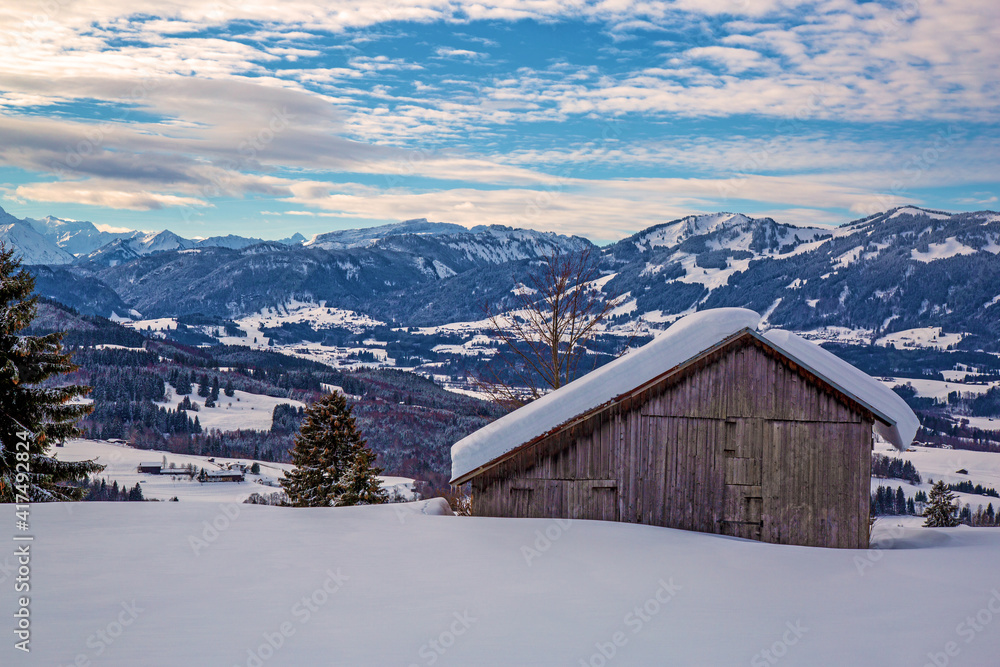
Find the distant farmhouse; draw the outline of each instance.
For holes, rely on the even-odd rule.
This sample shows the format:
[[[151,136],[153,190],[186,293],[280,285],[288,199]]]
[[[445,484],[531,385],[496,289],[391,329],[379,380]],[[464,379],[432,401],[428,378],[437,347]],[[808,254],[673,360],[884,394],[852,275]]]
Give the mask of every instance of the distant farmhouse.
[[[818,346],[783,330],[756,331],[761,317],[750,310],[728,308],[700,312],[681,319],[652,342],[486,426],[452,446],[453,484],[472,483],[472,514],[499,517],[556,517],[621,521],[715,533],[784,544],[850,548],[868,548],[871,457],[874,430],[902,451],[912,441],[919,424],[911,409],[891,390]]]
[[[196,471],[191,467],[180,467],[182,468],[164,466],[162,462],[156,463],[140,463],[137,467],[137,472],[142,473],[158,475],[169,475],[193,477]]]
[[[243,464],[233,464],[230,469],[197,472],[193,466],[188,466],[181,468],[164,466],[162,462],[155,463],[140,463],[137,467],[137,472],[158,475],[181,475],[194,478],[197,473],[198,482],[245,482],[245,474],[250,467]]]
[[[206,482],[243,482],[245,478],[244,472],[238,470],[220,470],[216,471],[209,471],[203,476],[199,475],[199,481]]]

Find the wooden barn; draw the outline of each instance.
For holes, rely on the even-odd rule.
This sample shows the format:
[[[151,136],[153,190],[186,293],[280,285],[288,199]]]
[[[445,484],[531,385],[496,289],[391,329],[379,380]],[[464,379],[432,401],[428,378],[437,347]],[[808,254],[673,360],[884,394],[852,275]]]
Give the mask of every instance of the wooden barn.
[[[868,548],[870,476],[873,429],[903,450],[914,438],[918,421],[903,401],[881,384],[818,346],[785,331],[757,332],[758,314],[742,309],[716,309],[684,317],[653,342],[504,417],[453,446],[453,484],[471,483],[474,516],[579,518],[630,522],[730,535],[775,543],[848,548]]]

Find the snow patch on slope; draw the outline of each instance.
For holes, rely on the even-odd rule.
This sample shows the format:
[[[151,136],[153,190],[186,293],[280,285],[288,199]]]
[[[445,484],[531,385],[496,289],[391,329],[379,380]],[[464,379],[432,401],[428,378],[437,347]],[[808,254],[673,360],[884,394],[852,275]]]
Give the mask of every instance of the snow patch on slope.
[[[676,253],[675,258],[685,270],[685,275],[677,279],[680,282],[703,285],[710,291],[727,285],[730,277],[747,270],[751,259],[738,260],[729,258],[727,268],[723,269],[713,268],[705,268],[698,266],[696,256],[685,253]]]
[[[911,258],[917,261],[926,263],[955,256],[975,254],[976,250],[960,242],[954,237],[950,237],[941,243],[933,243],[929,244],[929,249],[925,252],[920,252],[916,249],[911,250]]]
[[[899,348],[908,348],[912,349],[927,348],[946,349],[961,342],[965,335],[961,333],[944,333],[942,327],[926,327],[898,331],[888,334],[876,340],[874,344],[883,346],[892,345]]]
[[[672,223],[661,226],[641,236],[635,243],[636,247],[642,251],[659,247],[673,247],[689,237],[711,233],[724,226],[749,222],[752,220],[743,214],[722,213],[689,216]]]
[[[278,405],[284,404],[299,408],[307,407],[302,402],[286,398],[273,397],[236,390],[231,398],[221,392],[215,408],[205,408],[204,399],[196,394],[196,389],[187,397],[199,406],[199,410],[188,412],[188,417],[193,420],[196,416],[204,430],[234,431],[240,429],[266,431],[271,428],[274,408]],[[174,387],[168,383],[167,400],[155,404],[166,409],[177,409],[177,403],[183,400],[182,396],[177,395]]]
[[[887,219],[893,219],[903,215],[909,215],[919,217],[926,217],[938,220],[949,219],[951,216],[944,214],[932,212],[914,207],[903,207],[891,214]]]
[[[834,268],[846,268],[857,261],[864,249],[864,245],[859,245],[834,259]]]

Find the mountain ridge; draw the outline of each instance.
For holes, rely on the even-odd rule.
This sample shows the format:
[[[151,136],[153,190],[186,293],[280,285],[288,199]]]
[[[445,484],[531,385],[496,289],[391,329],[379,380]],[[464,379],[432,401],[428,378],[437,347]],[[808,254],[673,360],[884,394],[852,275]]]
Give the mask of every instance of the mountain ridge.
[[[896,330],[935,326],[983,340],[1000,325],[1000,225],[1000,215],[992,210],[950,214],[906,205],[830,228],[797,226],[738,213],[692,215],[655,225],[600,249],[583,238],[500,226],[464,227],[418,219],[362,230],[339,230],[296,245],[268,242],[236,248],[202,246],[167,232],[115,241],[92,257],[78,257],[68,269],[76,286],[91,285],[81,298],[46,281],[47,295],[86,312],[100,300],[104,308],[116,301],[146,317],[167,317],[196,313],[214,317],[237,318],[296,301],[349,310],[398,326],[431,327],[480,320],[485,306],[502,309],[514,305],[513,291],[524,282],[535,264],[555,252],[591,251],[599,260],[607,292],[625,295],[616,319],[621,324],[638,320],[659,328],[686,312],[716,306],[743,306],[762,312],[774,326],[806,331],[852,330],[870,341]],[[138,242],[160,251],[142,255],[133,248]]]

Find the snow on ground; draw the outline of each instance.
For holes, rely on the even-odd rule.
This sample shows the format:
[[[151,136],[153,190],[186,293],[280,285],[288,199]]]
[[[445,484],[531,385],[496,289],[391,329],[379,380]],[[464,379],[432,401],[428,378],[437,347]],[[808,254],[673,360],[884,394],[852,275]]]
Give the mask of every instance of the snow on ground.
[[[114,322],[124,324],[134,319],[142,319],[141,313],[131,308],[128,312],[128,316],[120,316],[113,310],[109,319]]]
[[[68,461],[96,460],[107,467],[97,477],[106,479],[109,485],[116,480],[120,486],[130,488],[139,483],[147,500],[168,500],[174,497],[183,502],[226,502],[241,503],[255,492],[265,495],[282,490],[278,485],[286,470],[293,469],[291,464],[258,461],[261,471],[260,476],[247,473],[245,482],[222,482],[202,483],[185,475],[156,475],[136,472],[140,463],[162,463],[163,457],[179,469],[191,463],[197,471],[204,467],[207,471],[222,470],[239,465],[249,467],[254,463],[254,459],[213,457],[178,454],[156,450],[140,450],[124,445],[92,440],[75,439],[66,441],[65,446],[50,450],[58,459]],[[405,497],[413,497],[413,478],[382,476],[383,487],[391,494],[396,490]]]
[[[913,387],[918,397],[926,397],[941,400],[946,400],[949,393],[954,392],[961,394],[973,394],[977,395],[985,393],[991,388],[1000,384],[996,381],[984,384],[972,384],[939,380],[904,378],[889,377],[881,379],[883,383],[890,387],[909,385]]]
[[[962,416],[957,419],[968,422],[969,426],[983,430],[1000,431],[1000,417],[968,417]]]
[[[711,268],[704,268],[697,265],[697,256],[685,253],[679,252],[675,254],[676,261],[687,271],[685,275],[677,279],[678,281],[693,284],[702,284],[710,291],[727,285],[730,277],[735,274],[746,271],[751,260],[747,259],[739,260],[729,258],[727,268],[723,269]]]
[[[154,318],[156,319],[134,320],[119,320],[120,324],[137,331],[156,331],[173,330],[177,329],[177,322],[176,318]]]
[[[663,313],[663,310],[655,310],[644,313],[639,316],[642,321],[657,324],[668,324],[673,322],[685,315],[696,311],[690,309],[680,314]]]
[[[960,342],[965,335],[961,333],[944,333],[942,327],[925,327],[898,331],[884,336],[876,340],[874,344],[885,346],[891,344],[898,348],[928,348],[945,349]]]
[[[210,665],[271,667],[308,665],[385,666],[719,665],[862,666],[938,664],[994,666],[1000,647],[1000,586],[995,571],[1000,529],[927,529],[880,522],[878,548],[868,551],[783,546],[677,530],[609,522],[474,518],[435,515],[438,506],[433,502],[354,508],[302,509],[208,503],[93,503],[33,505],[31,509],[31,655],[16,652],[10,631],[0,651],[0,664],[145,666]],[[0,614],[11,629],[17,601],[12,589],[14,558],[9,548],[0,558],[8,592],[0,597]]]
[[[204,468],[208,471],[225,469],[231,465],[240,464],[251,465],[253,460],[216,457],[213,463],[207,457],[152,450],[140,450],[124,445],[118,445],[100,441],[74,439],[67,441],[64,447],[50,449],[58,459],[68,461],[94,460],[108,467],[96,476],[129,488],[140,482],[145,498],[152,500],[168,500],[175,496],[182,501],[241,503],[254,492],[265,494],[281,490],[273,486],[292,465],[261,462],[261,475],[247,475],[245,483],[225,482],[202,483],[179,474],[175,476],[137,473],[139,463],[162,463],[163,457],[180,469],[190,463],[198,470]]]
[[[910,461],[921,475],[922,481],[920,485],[913,485],[897,479],[884,479],[872,478],[872,490],[881,485],[894,487],[901,486],[908,497],[913,495],[918,488],[928,493],[932,485],[929,480],[943,480],[947,483],[969,482],[1000,490],[1000,454],[994,453],[952,449],[943,449],[914,445],[904,452],[900,452],[887,443],[877,442],[874,452]],[[969,503],[974,511],[980,503],[985,507],[988,503],[992,503],[995,510],[1000,510],[1000,499],[972,494],[954,492],[963,504]],[[968,470],[967,474],[958,473],[957,470]]]
[[[762,313],[760,322],[758,328],[764,329],[768,326],[770,317],[780,304],[783,297],[779,297]]]
[[[627,292],[619,297],[616,305],[606,316],[609,320],[617,317],[635,312],[637,309],[637,300],[632,298],[631,297],[631,292]]]
[[[819,343],[825,341],[852,344],[869,344],[873,335],[873,331],[869,329],[851,329],[846,327],[834,326],[828,326],[817,329],[808,331],[796,331],[795,333],[803,338]],[[816,306],[813,302],[812,306]]]
[[[280,327],[284,323],[304,323],[317,330],[328,328],[344,328],[358,334],[384,324],[359,312],[327,306],[325,301],[318,303],[293,300],[276,308],[266,308],[256,313],[236,320],[236,324],[244,332],[243,336],[228,336],[216,328],[208,327],[204,332],[217,338],[223,344],[246,346],[256,349],[265,349],[336,366],[361,366],[360,362],[352,364],[346,360],[351,354],[360,351],[370,351],[377,355],[379,351],[366,348],[346,348],[322,345],[318,343],[303,342],[291,345],[273,345],[264,329]]]
[[[916,249],[911,250],[911,258],[925,263],[961,255],[975,254],[976,250],[958,241],[956,237],[950,237],[941,243],[930,243],[926,252],[920,252]]]
[[[912,207],[902,207],[891,215],[888,219],[892,219],[904,215],[910,215],[920,217],[927,217],[933,219],[947,219],[952,216],[946,214],[938,213]]]
[[[278,327],[285,323],[307,323],[315,328],[342,327],[347,328],[356,333],[367,331],[383,323],[368,316],[354,311],[327,306],[325,301],[320,303],[300,301],[294,299],[277,308],[266,308],[259,312],[237,320],[237,324],[245,330]]]
[[[818,248],[829,241],[830,241],[830,237],[800,244],[788,253],[776,255],[778,256],[787,258],[810,252]],[[846,234],[838,234],[837,229],[833,229],[829,230],[825,230],[821,233],[832,233],[834,237]]]
[[[190,412],[189,417],[193,420],[196,416],[204,430],[217,429],[221,431],[230,431],[242,429],[265,430],[271,429],[273,412],[276,405],[285,404],[298,408],[306,406],[302,402],[286,398],[273,397],[236,390],[232,398],[220,392],[216,408],[204,408],[205,399],[197,394],[195,389],[188,397],[199,405],[198,412]],[[175,409],[184,398],[177,395],[173,386],[168,384],[168,400],[155,403],[160,407]]]
[[[454,355],[471,356],[485,356],[489,357],[495,355],[497,351],[496,344],[489,336],[482,334],[477,334],[460,344],[440,344],[431,349],[437,353],[442,353]]]
[[[857,261],[864,249],[864,245],[858,245],[834,259],[833,266],[838,269],[841,268],[846,268]]]

